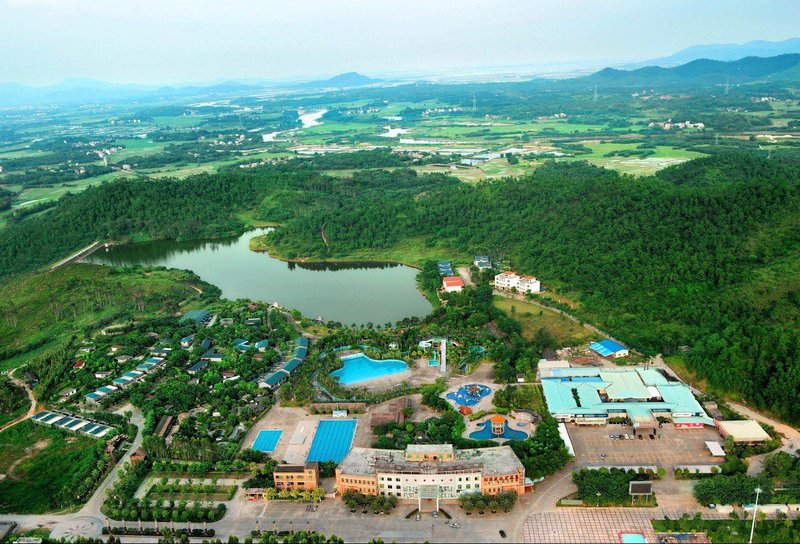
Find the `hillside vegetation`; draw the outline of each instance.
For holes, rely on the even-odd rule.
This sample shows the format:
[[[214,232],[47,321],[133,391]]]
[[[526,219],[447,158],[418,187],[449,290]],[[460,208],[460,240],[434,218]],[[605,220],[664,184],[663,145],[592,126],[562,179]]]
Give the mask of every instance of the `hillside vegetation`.
[[[65,344],[72,335],[81,336],[115,319],[122,320],[140,316],[176,311],[184,301],[199,299],[198,288],[207,296],[216,296],[219,292],[217,288],[204,283],[193,274],[183,271],[120,269],[83,264],[74,264],[59,268],[51,272],[19,276],[2,284],[2,295],[0,299],[0,336],[3,340],[0,350],[0,370],[16,366],[29,357]]]
[[[800,167],[788,162],[762,159],[749,154],[718,155],[664,170],[655,176],[634,178],[583,163],[545,163],[528,176],[467,185],[441,174],[423,176],[406,169],[357,171],[350,177],[331,177],[317,171],[285,172],[272,167],[191,177],[185,180],[111,182],[64,200],[44,217],[30,217],[0,230],[0,269],[23,270],[55,258],[91,238],[103,236],[197,237],[220,234],[245,227],[234,214],[246,209],[250,217],[283,225],[266,239],[268,247],[289,258],[344,259],[351,255],[389,251],[413,238],[425,250],[451,249],[459,255],[482,253],[509,260],[515,269],[541,277],[548,288],[558,287],[575,300],[577,313],[646,353],[675,353],[684,345],[691,347],[686,364],[711,385],[732,390],[788,419],[800,422],[800,347],[798,337],[798,254],[800,250]]]

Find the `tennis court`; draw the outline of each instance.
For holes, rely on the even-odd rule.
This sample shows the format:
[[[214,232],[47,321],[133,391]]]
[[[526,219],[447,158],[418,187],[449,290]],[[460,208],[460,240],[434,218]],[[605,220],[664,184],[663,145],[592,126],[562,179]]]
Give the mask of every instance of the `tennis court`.
[[[320,421],[313,439],[310,450],[307,457],[307,462],[316,462],[333,461],[339,464],[349,451],[351,447],[356,428],[357,419],[346,419],[344,420],[324,420]]]

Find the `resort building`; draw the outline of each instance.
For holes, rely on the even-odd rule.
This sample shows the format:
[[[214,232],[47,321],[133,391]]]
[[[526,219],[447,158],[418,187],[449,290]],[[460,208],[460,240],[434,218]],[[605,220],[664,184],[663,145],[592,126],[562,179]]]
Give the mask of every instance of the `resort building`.
[[[513,272],[504,272],[494,277],[494,286],[498,289],[515,289],[521,293],[540,293],[542,290],[542,283],[532,276],[519,276]]]
[[[443,278],[443,291],[447,293],[458,292],[462,291],[464,286],[464,282],[460,277],[456,276],[447,276]]]
[[[713,421],[706,413],[685,384],[677,381],[670,381],[661,373],[654,369],[640,367],[622,370],[609,370],[593,367],[589,368],[553,368],[549,370],[550,377],[542,378],[542,385],[549,412],[559,421],[587,425],[605,425],[610,418],[623,418],[629,420],[634,428],[634,433],[655,433],[659,423],[657,418],[665,418],[672,421],[676,428],[699,428],[713,425]]]
[[[541,284],[539,280],[532,276],[521,276],[518,281],[517,290],[522,293],[537,293],[541,292]]]
[[[301,490],[311,490],[319,488],[319,464],[316,462],[311,462],[304,465],[281,464],[276,466],[273,475],[275,489],[279,491],[296,489]]]
[[[606,339],[601,341],[590,344],[589,348],[601,356],[609,358],[619,358],[626,357],[630,354],[628,348],[610,339]]]
[[[474,266],[480,270],[490,269],[492,268],[492,264],[488,256],[475,256],[473,262]]]
[[[734,442],[738,444],[756,444],[765,442],[770,440],[770,436],[761,426],[758,422],[751,420],[741,420],[729,421],[715,420],[715,424],[723,438],[731,436]]]
[[[441,499],[455,499],[463,493],[495,494],[504,491],[513,491],[522,495],[533,483],[526,483],[524,467],[509,446],[490,448],[456,450],[449,444],[437,445],[409,445],[405,451],[353,447],[336,469],[336,490],[340,495],[348,491],[358,492],[369,495],[391,495],[403,499],[416,500],[420,509],[425,501],[436,501],[436,509]]]

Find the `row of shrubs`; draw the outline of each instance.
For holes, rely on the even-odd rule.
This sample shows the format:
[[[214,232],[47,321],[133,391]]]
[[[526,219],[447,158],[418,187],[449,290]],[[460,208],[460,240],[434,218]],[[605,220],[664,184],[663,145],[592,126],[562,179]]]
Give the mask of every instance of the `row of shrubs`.
[[[101,533],[105,535],[146,536],[166,536],[179,537],[183,535],[194,537],[215,537],[215,530],[212,528],[207,529],[195,528],[191,530],[185,529],[175,529],[163,528],[158,530],[153,527],[146,527],[142,528],[134,527],[120,527],[116,526],[109,528],[104,526]]]

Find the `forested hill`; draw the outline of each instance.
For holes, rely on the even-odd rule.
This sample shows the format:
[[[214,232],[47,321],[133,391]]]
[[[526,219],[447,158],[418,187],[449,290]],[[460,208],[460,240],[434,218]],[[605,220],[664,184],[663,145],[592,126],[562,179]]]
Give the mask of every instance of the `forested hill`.
[[[466,254],[483,253],[509,257],[516,268],[580,293],[583,314],[635,346],[649,352],[675,353],[680,345],[693,345],[688,363],[713,384],[734,389],[790,419],[800,422],[800,343],[798,339],[798,288],[800,284],[800,169],[742,154],[693,161],[649,178],[632,178],[584,164],[555,163],[539,168],[531,177],[471,185],[459,185],[387,201],[357,198],[337,202],[336,207],[316,206],[317,197],[308,198],[304,221],[290,221],[273,239],[280,250],[315,256],[342,255],[364,247],[386,247],[408,236],[424,237],[429,244],[446,244]],[[324,222],[330,250],[325,247],[318,234]],[[278,201],[265,207],[265,217],[282,207]]]
[[[121,239],[133,235],[190,238],[240,232],[243,226],[234,213],[246,209],[260,218],[284,224],[269,238],[279,251],[290,256],[340,257],[363,248],[388,248],[410,237],[420,238],[429,246],[440,245],[464,256],[481,253],[508,258],[514,267],[575,295],[583,315],[643,351],[673,353],[682,345],[692,346],[687,363],[711,383],[734,390],[792,421],[800,422],[800,235],[800,168],[747,155],[730,155],[692,161],[650,177],[633,178],[582,163],[547,163],[526,177],[467,185],[443,175],[420,176],[410,170],[356,172],[352,178],[329,177],[315,171],[289,172],[269,168],[196,176],[181,180],[132,180],[109,183],[63,199],[52,210],[10,224],[0,232],[0,274],[20,272],[51,262],[96,239]],[[324,224],[329,249],[319,235]]]

